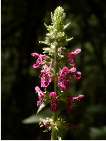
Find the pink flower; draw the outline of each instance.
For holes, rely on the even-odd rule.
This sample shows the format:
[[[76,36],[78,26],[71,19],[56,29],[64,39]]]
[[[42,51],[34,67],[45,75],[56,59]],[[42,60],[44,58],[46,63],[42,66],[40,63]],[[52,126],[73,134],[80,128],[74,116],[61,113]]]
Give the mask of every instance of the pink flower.
[[[70,84],[69,75],[70,72],[68,68],[66,67],[64,67],[61,71],[60,69],[58,80],[58,85],[61,90],[61,91],[65,91],[65,90],[69,89]]]
[[[71,67],[73,68],[69,69],[69,71],[72,75],[76,73],[77,70],[76,67]]]
[[[84,95],[80,95],[78,96],[74,96],[73,98],[73,102],[75,102],[79,101],[79,102],[83,100],[84,99]]]
[[[57,112],[58,108],[58,103],[57,96],[56,92],[52,92],[48,95],[51,97],[51,111],[53,112]]]
[[[69,72],[69,71],[68,67],[64,66],[66,67],[63,67],[63,69],[61,69],[59,74],[61,78],[64,78],[68,76]]]
[[[76,80],[80,80],[81,78],[81,72],[79,71],[77,71],[74,76]]]
[[[37,58],[39,57],[39,54],[37,53],[31,53],[31,56]]]
[[[72,107],[74,102],[80,102],[84,99],[84,95],[80,95],[78,96],[68,96],[67,99],[67,110],[68,112],[72,112]]]
[[[76,64],[76,60],[77,54],[78,56],[81,51],[81,50],[82,49],[78,48],[73,51],[68,53],[68,60],[70,64],[75,65]]]
[[[46,65],[44,65],[42,70],[41,71],[41,76],[40,74],[41,80],[41,87],[47,88],[51,82],[52,78],[51,72],[51,68]]]
[[[81,72],[79,71],[77,71],[76,67],[71,67],[73,68],[69,69],[70,74],[73,75],[76,80],[80,80],[81,76]]]
[[[62,80],[64,81],[58,82],[59,89],[60,87],[61,91],[65,91],[68,90],[70,85],[70,81],[68,80],[64,80],[66,79]]]
[[[74,54],[77,55],[82,51],[80,50],[82,49],[78,48],[74,50]]]
[[[52,92],[48,95],[51,97],[52,97],[56,98],[57,96],[56,92]]]
[[[43,63],[44,65],[44,62],[47,57],[48,56],[36,53],[33,53],[31,54],[32,56],[33,57],[36,59],[37,59],[35,65],[34,63],[32,67],[35,69],[36,68],[40,68]]]
[[[38,97],[37,106],[39,107],[44,101],[45,94],[42,92],[38,86],[36,86],[35,89],[36,93],[38,93]]]

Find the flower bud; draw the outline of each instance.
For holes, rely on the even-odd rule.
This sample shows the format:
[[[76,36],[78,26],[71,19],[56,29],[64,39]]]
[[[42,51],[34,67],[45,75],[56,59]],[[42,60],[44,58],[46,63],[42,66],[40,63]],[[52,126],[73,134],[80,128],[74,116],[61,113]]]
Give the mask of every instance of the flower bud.
[[[56,92],[51,92],[49,95],[51,99],[51,111],[53,112],[57,112],[58,108],[58,103],[57,96]]]
[[[38,86],[36,86],[35,89],[36,93],[38,93],[38,97],[37,106],[39,107],[44,101],[45,94],[42,92]]]

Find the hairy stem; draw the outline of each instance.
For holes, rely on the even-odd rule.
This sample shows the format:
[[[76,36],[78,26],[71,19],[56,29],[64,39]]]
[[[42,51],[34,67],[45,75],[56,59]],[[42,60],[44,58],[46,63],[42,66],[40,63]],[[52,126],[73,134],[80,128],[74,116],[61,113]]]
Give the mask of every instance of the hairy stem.
[[[51,140],[57,140],[58,138],[56,126],[55,126],[57,118],[57,113],[53,113],[53,117],[54,125],[52,127]]]
[[[57,79],[57,46],[55,46],[54,60],[54,76],[55,74],[54,81],[54,90],[57,94],[57,87],[56,89],[57,85],[57,81],[56,83]],[[54,125],[52,127],[51,140],[57,140],[58,138],[56,126],[55,126],[57,118],[57,113],[53,113],[53,119]]]

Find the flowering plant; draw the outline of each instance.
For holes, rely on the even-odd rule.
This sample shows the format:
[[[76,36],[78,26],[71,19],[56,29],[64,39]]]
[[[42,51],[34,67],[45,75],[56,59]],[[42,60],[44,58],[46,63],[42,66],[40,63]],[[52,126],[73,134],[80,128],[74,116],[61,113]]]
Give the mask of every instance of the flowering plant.
[[[36,86],[35,87],[35,93],[36,93],[38,97],[37,102],[38,109],[37,113],[41,112],[41,111],[45,106],[50,105],[50,110],[52,114],[51,117],[46,117],[45,119],[41,118],[39,123],[40,127],[44,127],[47,131],[51,131],[51,139],[57,139],[55,140],[62,138],[64,134],[62,133],[65,131],[67,122],[62,115],[62,111],[66,111],[68,114],[72,113],[73,107],[73,105],[82,100],[84,96],[82,95],[77,95],[73,96],[70,90],[73,79],[77,80],[78,81],[81,77],[81,73],[78,69],[76,60],[78,55],[79,55],[81,51],[80,47],[75,49],[76,50],[68,51],[66,47],[67,43],[73,39],[73,37],[69,38],[67,36],[65,32],[66,29],[70,24],[71,23],[65,24],[65,16],[66,16],[63,8],[59,6],[55,10],[53,15],[51,12],[51,25],[45,25],[47,29],[48,33],[47,33],[44,41],[40,41],[40,43],[45,44],[45,47],[43,48],[43,52],[42,54],[34,53],[31,54],[34,59],[36,60],[32,67],[34,68],[32,69],[39,69],[40,71],[40,76],[39,74],[40,81],[40,85]]]

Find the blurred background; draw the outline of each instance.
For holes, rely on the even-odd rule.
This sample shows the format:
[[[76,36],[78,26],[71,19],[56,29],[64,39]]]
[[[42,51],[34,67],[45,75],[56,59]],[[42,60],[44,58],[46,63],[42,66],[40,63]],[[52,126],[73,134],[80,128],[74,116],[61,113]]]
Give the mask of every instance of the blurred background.
[[[38,44],[38,40],[43,40],[46,32],[44,25],[44,22],[48,23],[50,16],[50,12],[54,10],[58,5],[63,6],[67,15],[67,19],[71,22],[71,26],[69,30],[68,34],[74,36],[74,40],[70,43],[69,42],[68,48],[74,47],[78,47],[82,48],[82,52],[80,56],[79,62],[79,66],[81,71],[83,75],[83,79],[79,82],[75,84],[75,91],[79,91],[86,96],[85,101],[82,106],[83,110],[82,116],[77,116],[77,121],[81,122],[81,127],[77,130],[72,130],[70,135],[67,133],[67,139],[106,139],[106,2],[102,0],[40,0],[2,0],[1,3],[2,8],[1,10],[2,14],[1,23],[2,31],[2,35],[1,64],[2,70],[1,74],[2,82],[2,86],[1,105],[2,103],[1,112],[2,110],[1,117],[2,139],[9,140],[13,140],[28,139],[32,140],[43,139],[50,139],[50,135],[47,133],[43,133],[38,124],[22,124],[22,120],[26,118],[35,113],[37,109],[36,104],[34,92],[34,88],[37,84],[39,79],[38,76],[38,72],[34,71],[31,66],[34,61],[30,55],[33,51],[41,53],[41,45]]]

